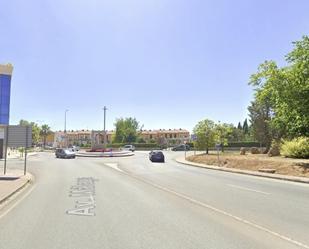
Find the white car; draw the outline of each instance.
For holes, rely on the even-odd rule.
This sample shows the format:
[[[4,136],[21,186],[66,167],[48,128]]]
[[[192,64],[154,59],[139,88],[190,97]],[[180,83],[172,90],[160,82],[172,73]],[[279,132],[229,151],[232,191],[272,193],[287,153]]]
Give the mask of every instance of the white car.
[[[129,151],[134,152],[135,150],[135,146],[131,145],[126,145],[122,147],[122,150],[127,151]]]

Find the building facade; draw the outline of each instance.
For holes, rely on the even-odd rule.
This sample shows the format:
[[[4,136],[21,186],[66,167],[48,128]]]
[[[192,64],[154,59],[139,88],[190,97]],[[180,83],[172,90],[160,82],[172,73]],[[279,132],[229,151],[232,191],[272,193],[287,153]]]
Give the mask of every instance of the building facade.
[[[11,84],[11,80],[13,68],[11,64],[3,65],[0,64],[0,158],[3,158],[4,154],[4,149],[5,127],[9,124],[10,108],[10,102]]]
[[[78,130],[76,131],[68,131],[65,133],[62,131],[58,131],[54,133],[54,147],[65,147],[66,145],[93,146],[103,144],[104,140],[104,131],[84,130]],[[188,130],[182,129],[160,129],[158,130],[143,130],[138,132],[138,136],[144,140],[144,142],[149,143],[153,142],[160,144],[167,144],[171,145],[175,144],[179,144],[190,141],[190,134]],[[112,142],[115,131],[107,131],[106,138],[108,144]]]
[[[9,125],[10,103],[11,84],[11,80],[13,68],[12,65],[8,64],[6,65],[0,65],[0,124],[5,125]]]
[[[148,143],[151,142],[155,142],[161,144],[178,144],[182,143],[187,142],[190,140],[190,135],[189,131],[179,128],[181,129],[169,129],[149,130],[143,130],[140,132],[140,136],[144,141]]]
[[[67,143],[68,146],[72,145],[85,146],[91,146],[94,144],[92,143],[99,144],[103,144],[104,138],[104,131],[80,130],[75,131],[71,130],[73,131],[66,131],[66,134],[62,131],[58,131],[54,133],[54,147],[65,147]],[[107,131],[106,137],[107,143],[110,143],[112,140],[113,131]]]

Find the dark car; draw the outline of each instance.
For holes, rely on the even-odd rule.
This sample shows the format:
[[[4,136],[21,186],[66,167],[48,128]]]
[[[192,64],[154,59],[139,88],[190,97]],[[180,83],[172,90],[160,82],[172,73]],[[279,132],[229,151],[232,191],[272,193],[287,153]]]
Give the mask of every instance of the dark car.
[[[190,150],[190,146],[186,144],[183,144],[176,146],[172,148],[172,151],[189,151]]]
[[[154,150],[149,153],[149,157],[150,161],[155,162],[165,162],[165,158],[163,152],[158,150]]]
[[[55,154],[57,159],[58,158],[75,158],[76,156],[74,152],[72,150],[68,149],[56,149]]]

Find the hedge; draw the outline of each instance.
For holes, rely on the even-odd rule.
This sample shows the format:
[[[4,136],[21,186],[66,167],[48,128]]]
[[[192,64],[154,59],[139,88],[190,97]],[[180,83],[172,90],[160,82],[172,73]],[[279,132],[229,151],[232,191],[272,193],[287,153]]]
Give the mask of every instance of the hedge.
[[[242,142],[229,142],[227,146],[225,146],[226,148],[233,147],[240,147],[238,148],[243,147],[260,147],[261,144],[258,142],[248,142],[244,141]],[[264,147],[263,143],[262,146],[263,147]]]
[[[113,144],[108,144],[107,147],[117,148],[124,147],[122,146],[130,144],[134,146],[135,146],[136,149],[143,148],[159,148],[160,146],[158,144],[154,143],[111,143]]]

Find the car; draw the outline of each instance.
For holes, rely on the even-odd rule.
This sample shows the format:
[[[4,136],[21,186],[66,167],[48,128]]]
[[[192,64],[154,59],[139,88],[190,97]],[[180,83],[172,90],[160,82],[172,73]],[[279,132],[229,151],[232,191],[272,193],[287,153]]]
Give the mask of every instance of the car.
[[[165,162],[165,157],[162,151],[158,150],[152,150],[149,154],[149,160],[152,162]]]
[[[134,152],[135,150],[135,146],[133,145],[124,145],[121,149],[125,151],[129,151]]]
[[[190,150],[190,146],[186,144],[182,144],[178,145],[172,148],[172,151],[189,151]]]
[[[67,148],[57,148],[55,152],[56,158],[74,158],[76,157],[75,153],[71,150]]]

